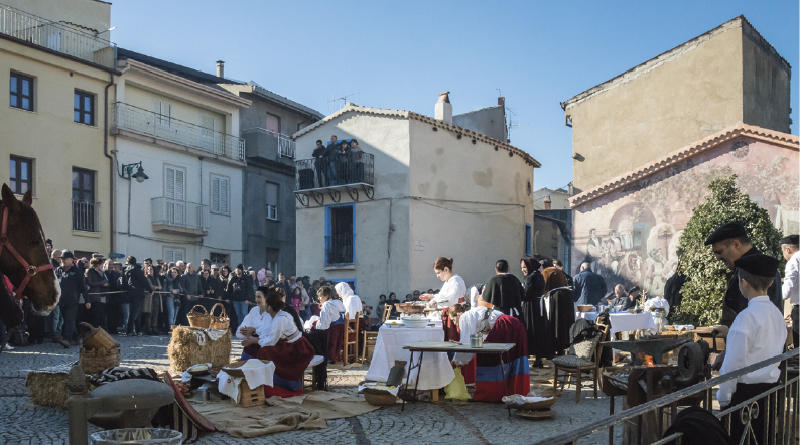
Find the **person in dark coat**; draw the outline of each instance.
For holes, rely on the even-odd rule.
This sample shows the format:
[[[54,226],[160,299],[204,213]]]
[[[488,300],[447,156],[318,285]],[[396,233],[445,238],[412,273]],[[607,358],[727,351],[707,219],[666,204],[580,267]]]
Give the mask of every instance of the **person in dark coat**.
[[[249,294],[248,286],[250,286],[245,277],[243,264],[239,264],[231,275],[228,284],[226,291],[226,299],[232,302],[236,315],[238,321],[243,321],[248,312],[247,305],[247,298]]]
[[[688,278],[680,272],[680,260],[679,258],[675,273],[666,281],[664,289],[664,297],[669,304],[670,308],[677,308],[680,304],[682,300],[681,290]]]
[[[484,301],[493,305],[505,314],[520,318],[522,301],[525,291],[521,283],[517,277],[509,273],[509,266],[507,261],[501,259],[496,262],[495,270],[496,275],[489,280],[484,287],[483,296]]]
[[[571,327],[575,320],[575,314],[572,291],[567,284],[566,275],[555,267],[544,269],[542,273],[545,285],[543,298],[548,299],[544,303],[544,311],[547,317],[549,329],[553,339],[553,353],[560,353],[570,345],[570,337],[569,332]]]
[[[54,341],[67,348],[71,345],[75,346],[79,344],[79,335],[77,331],[77,322],[78,306],[80,299],[85,298],[87,290],[84,277],[77,266],[73,264],[74,256],[71,251],[66,250],[62,252],[60,259],[62,264],[54,271],[61,289],[61,297],[58,304],[59,304],[63,321],[63,326],[61,330],[62,335],[58,335]]]
[[[200,284],[203,297],[200,302],[207,310],[211,311],[214,305],[221,300],[221,296],[215,293],[215,284],[216,279],[212,276],[210,270],[202,270],[200,278]]]
[[[123,303],[127,303],[127,294],[122,291],[120,284],[121,274],[116,270],[114,261],[109,259],[104,262],[103,270],[104,278],[108,281],[109,285],[107,289],[108,293],[106,311],[107,309],[107,325],[109,334],[117,334],[117,330],[123,323]]]
[[[136,263],[136,258],[130,255],[126,260],[127,266],[123,276],[123,285],[127,287],[130,304],[130,315],[128,320],[126,336],[143,335],[142,329],[141,316],[146,292],[151,292],[153,290],[149,281],[145,276],[141,266]]]
[[[196,273],[192,263],[187,263],[185,271],[181,276],[180,282],[183,293],[180,298],[181,302],[180,310],[178,316],[178,324],[183,325],[188,325],[188,320],[187,315],[195,305],[200,303],[199,296],[203,295],[202,287],[200,284],[200,277]]]
[[[523,258],[521,262],[521,269],[525,276],[524,287],[525,292],[522,301],[522,321],[526,328],[528,339],[528,354],[537,356],[534,366],[543,367],[542,358],[552,358],[548,352],[553,349],[549,344],[552,340],[549,336],[549,331],[546,326],[547,320],[542,311],[541,299],[544,289],[544,279],[540,270],[540,263],[532,258]]]
[[[590,270],[590,263],[585,262],[580,265],[580,273],[574,279],[573,295],[576,299],[574,303],[584,305],[597,305],[600,301],[608,292],[606,283],[602,276],[595,273]]]
[[[567,279],[568,286],[575,288],[574,287],[574,281],[572,276],[567,273],[564,269],[564,265],[562,261],[556,259],[556,260],[553,261],[554,268],[555,267],[560,270],[564,273]]]
[[[91,305],[89,312],[89,318],[88,322],[95,327],[100,327],[107,330],[106,321],[106,315],[107,301],[108,297],[105,293],[109,290],[110,284],[102,269],[101,269],[103,262],[100,258],[93,258],[90,262],[91,267],[86,274],[86,283],[89,289],[87,300]]]

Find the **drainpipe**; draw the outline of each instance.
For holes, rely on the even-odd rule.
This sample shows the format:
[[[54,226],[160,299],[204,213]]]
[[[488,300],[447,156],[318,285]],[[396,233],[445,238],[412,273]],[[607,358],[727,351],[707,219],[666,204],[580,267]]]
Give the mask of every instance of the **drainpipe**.
[[[391,262],[391,237],[392,233],[395,229],[392,223],[392,206],[393,202],[392,198],[389,198],[390,207],[389,208],[389,223],[387,241],[387,286],[386,288],[388,293],[391,286],[391,269],[392,271]]]
[[[108,153],[108,145],[109,125],[108,121],[109,111],[109,107],[108,103],[109,97],[109,88],[114,85],[114,73],[110,73],[110,82],[106,85],[104,93],[104,154],[110,161],[110,206],[110,248],[111,252],[115,252],[115,220],[114,215],[115,211],[114,202],[115,190],[114,186],[115,184],[116,164],[114,158]]]

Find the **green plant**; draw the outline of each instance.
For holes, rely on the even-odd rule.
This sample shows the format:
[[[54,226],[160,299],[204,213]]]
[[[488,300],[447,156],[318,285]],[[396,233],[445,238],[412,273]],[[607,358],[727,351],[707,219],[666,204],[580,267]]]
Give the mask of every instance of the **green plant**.
[[[711,181],[708,186],[711,193],[702,204],[696,207],[680,238],[679,247],[683,252],[680,263],[680,270],[688,279],[681,289],[682,301],[671,320],[689,322],[696,325],[709,326],[719,323],[722,311],[722,301],[726,288],[729,271],[713,254],[710,246],[704,246],[705,239],[720,226],[731,221],[739,221],[747,228],[753,246],[763,253],[780,259],[779,241],[782,235],[774,226],[767,212],[736,186],[736,174]]]

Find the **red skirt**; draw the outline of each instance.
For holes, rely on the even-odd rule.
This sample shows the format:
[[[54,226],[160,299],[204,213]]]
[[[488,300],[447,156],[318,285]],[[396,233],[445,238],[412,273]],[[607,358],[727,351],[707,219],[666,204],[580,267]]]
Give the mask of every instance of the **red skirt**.
[[[344,332],[345,324],[338,324],[336,325],[331,325],[327,331],[327,342],[328,350],[327,359],[334,363],[338,360],[343,349],[344,341]]]
[[[449,317],[448,309],[444,309],[441,314],[442,324],[444,332],[444,341],[454,340],[455,341],[460,341],[460,333],[458,325],[454,320]]]
[[[297,341],[291,343],[281,340],[275,345],[259,348],[258,359],[272,361],[276,367],[273,378],[273,386],[265,386],[265,397],[273,396],[290,397],[302,394],[302,384],[304,373],[314,356],[314,349],[308,340],[304,337],[300,337]]]

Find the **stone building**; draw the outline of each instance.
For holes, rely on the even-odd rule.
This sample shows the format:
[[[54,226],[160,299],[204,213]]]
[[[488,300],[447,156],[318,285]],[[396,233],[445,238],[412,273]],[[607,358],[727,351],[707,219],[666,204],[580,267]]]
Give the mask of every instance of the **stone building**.
[[[439,97],[434,118],[407,111],[372,108],[347,104],[343,109],[296,133],[298,182],[297,235],[298,274],[350,282],[365,301],[374,305],[379,294],[393,291],[402,296],[414,289],[440,288],[442,284],[433,273],[432,266],[437,257],[454,257],[454,270],[467,284],[484,283],[492,276],[495,260],[505,258],[512,264],[512,271],[519,276],[518,259],[530,253],[533,224],[533,171],[541,165],[527,153],[503,141],[454,125],[451,105],[446,94]],[[329,141],[333,134],[340,140],[357,140],[364,153],[349,163],[339,163],[333,177],[325,177],[326,166],[309,158],[317,140]]]

